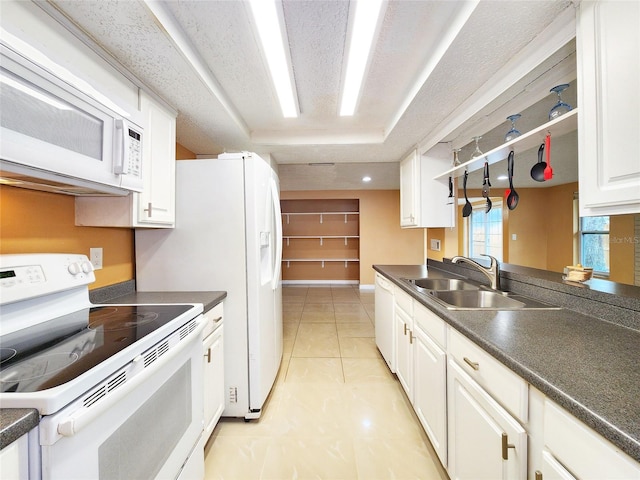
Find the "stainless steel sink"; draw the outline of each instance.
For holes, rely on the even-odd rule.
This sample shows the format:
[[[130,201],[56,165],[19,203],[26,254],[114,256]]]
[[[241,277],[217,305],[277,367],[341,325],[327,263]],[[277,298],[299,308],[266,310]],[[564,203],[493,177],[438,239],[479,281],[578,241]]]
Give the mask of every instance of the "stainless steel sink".
[[[462,310],[474,310],[479,309],[502,310],[521,309],[526,307],[525,303],[521,302],[499,292],[484,290],[452,290],[450,291],[431,291],[430,293],[434,299],[449,309]]]
[[[402,279],[412,285],[421,289],[428,290],[442,291],[461,290],[478,290],[479,286],[458,279],[436,278],[423,278],[419,279]]]
[[[490,289],[483,285],[479,285],[459,279],[439,278],[427,278],[413,279],[401,278],[405,282],[422,295],[428,296],[449,310],[505,310],[536,309],[541,310],[560,309],[560,307],[555,307],[522,295]]]

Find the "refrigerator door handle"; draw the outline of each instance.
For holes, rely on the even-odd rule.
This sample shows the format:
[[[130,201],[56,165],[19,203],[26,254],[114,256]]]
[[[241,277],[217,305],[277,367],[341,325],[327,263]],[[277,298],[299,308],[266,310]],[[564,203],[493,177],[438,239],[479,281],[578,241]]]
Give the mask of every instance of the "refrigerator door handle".
[[[279,195],[278,187],[274,179],[270,178],[271,196],[273,202],[276,243],[276,251],[273,268],[273,275],[271,283],[272,289],[275,290],[278,286],[280,278],[282,255],[282,219]]]

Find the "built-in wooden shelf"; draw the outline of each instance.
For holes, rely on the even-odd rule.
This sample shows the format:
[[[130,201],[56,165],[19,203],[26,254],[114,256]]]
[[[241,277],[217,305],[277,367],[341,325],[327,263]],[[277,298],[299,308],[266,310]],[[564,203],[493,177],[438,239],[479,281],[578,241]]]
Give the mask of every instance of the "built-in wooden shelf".
[[[282,277],[284,282],[328,282],[335,281],[358,282],[359,275],[359,201],[354,199],[320,199],[316,200],[282,200],[282,209],[284,249],[282,262],[283,270]]]

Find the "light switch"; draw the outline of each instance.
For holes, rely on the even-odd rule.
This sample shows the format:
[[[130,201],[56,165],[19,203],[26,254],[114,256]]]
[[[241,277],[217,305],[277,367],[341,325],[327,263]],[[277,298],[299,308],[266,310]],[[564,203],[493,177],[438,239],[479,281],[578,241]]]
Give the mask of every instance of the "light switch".
[[[517,234],[513,233],[512,235],[512,239],[513,241],[517,240]]]

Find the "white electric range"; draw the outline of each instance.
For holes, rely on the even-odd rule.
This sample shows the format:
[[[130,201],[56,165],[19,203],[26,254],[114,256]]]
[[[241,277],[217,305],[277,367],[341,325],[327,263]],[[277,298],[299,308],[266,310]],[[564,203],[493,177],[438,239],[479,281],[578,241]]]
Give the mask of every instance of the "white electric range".
[[[26,254],[22,255],[0,255],[0,408],[37,408],[41,416],[37,437],[29,436],[29,477],[33,479],[110,478],[202,478],[204,474],[203,448],[196,448],[203,430],[202,405],[203,374],[202,369],[202,304],[124,305],[94,305],[89,302],[88,285],[95,280],[92,266],[85,255],[65,254]]]

